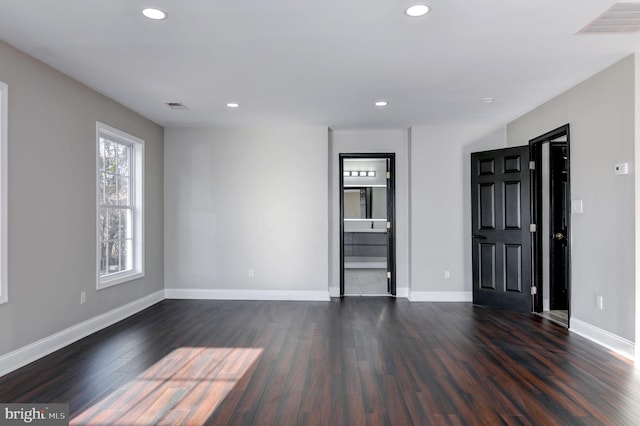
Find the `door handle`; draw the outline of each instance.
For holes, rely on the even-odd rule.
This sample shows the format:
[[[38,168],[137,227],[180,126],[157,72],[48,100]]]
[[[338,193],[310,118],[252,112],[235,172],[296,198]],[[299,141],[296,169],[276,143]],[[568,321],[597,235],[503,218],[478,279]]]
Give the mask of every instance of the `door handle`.
[[[560,232],[554,234],[554,238],[559,241],[566,240],[566,236],[564,235]]]
[[[487,237],[481,235],[475,234],[471,236],[473,237],[471,238],[478,239],[487,239]]]

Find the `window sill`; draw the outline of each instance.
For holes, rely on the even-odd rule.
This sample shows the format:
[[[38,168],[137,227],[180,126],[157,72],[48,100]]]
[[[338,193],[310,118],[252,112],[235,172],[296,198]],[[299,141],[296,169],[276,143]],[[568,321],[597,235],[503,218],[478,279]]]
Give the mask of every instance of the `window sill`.
[[[134,271],[130,271],[128,272],[120,273],[111,275],[103,278],[99,278],[97,288],[99,290],[111,287],[117,285],[121,284],[144,277],[144,272]]]

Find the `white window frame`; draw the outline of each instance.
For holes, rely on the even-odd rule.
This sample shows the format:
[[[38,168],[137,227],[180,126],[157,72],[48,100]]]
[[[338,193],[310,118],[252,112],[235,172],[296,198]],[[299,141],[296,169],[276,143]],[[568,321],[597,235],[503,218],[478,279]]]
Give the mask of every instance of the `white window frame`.
[[[96,273],[98,290],[110,287],[144,277],[144,259],[145,255],[144,246],[144,140],[103,123],[96,121],[96,257]],[[133,222],[132,226],[133,242],[133,266],[131,270],[100,276],[101,249],[100,226],[100,210],[101,206],[99,197],[100,193],[100,142],[101,136],[114,142],[132,146],[132,160],[131,158],[130,171],[131,180],[130,184],[131,198],[133,202]]]
[[[8,186],[7,182],[8,176],[8,97],[8,86],[5,82],[0,82],[0,304],[8,303],[8,210],[7,206],[8,194]]]

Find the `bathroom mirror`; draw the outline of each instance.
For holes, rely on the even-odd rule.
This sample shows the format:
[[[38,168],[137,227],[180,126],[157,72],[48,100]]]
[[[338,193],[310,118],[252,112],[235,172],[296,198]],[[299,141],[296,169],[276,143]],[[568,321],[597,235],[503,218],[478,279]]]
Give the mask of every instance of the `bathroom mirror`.
[[[387,200],[386,188],[374,187],[361,187],[357,188],[344,188],[344,216],[345,220],[363,219],[373,219],[386,220],[387,208],[386,204]]]

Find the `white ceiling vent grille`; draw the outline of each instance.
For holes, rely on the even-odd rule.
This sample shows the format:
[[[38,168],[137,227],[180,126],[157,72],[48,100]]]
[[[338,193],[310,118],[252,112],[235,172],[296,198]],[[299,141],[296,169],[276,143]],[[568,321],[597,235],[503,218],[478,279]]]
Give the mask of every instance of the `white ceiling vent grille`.
[[[171,109],[178,110],[184,110],[188,109],[183,103],[179,102],[167,102],[166,105],[168,105]]]
[[[577,34],[612,34],[636,32],[640,31],[640,2],[618,2],[589,24],[580,30]]]

